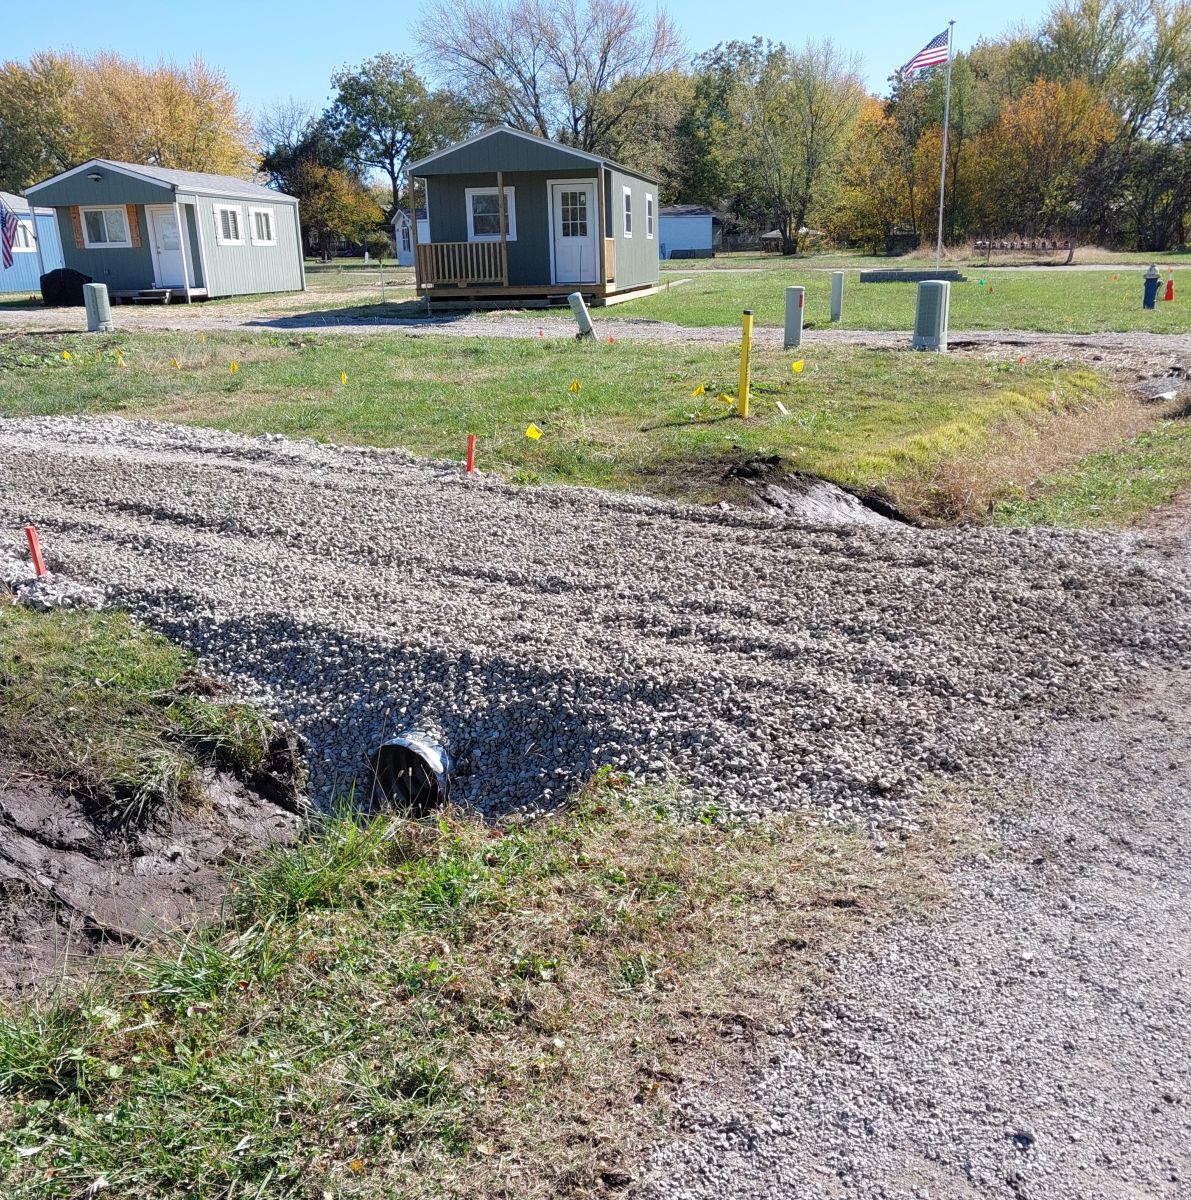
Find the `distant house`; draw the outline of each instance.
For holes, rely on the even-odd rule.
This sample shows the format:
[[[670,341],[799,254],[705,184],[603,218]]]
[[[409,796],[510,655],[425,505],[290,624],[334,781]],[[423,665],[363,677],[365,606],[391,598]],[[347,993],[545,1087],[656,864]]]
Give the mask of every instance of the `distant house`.
[[[231,177],[95,159],[26,190],[27,197],[54,210],[66,266],[107,285],[114,300],[175,300],[306,289],[297,200],[262,186]]]
[[[718,246],[721,222],[711,209],[696,205],[670,205],[660,208],[660,231],[661,255],[662,259],[713,257]]]
[[[505,127],[496,127],[410,165],[411,177],[426,182],[427,238],[418,233],[415,262],[417,288],[433,306],[488,306],[550,303],[578,290],[594,305],[618,302],[656,287],[659,276],[657,181],[596,155]]]
[[[13,266],[6,269],[0,260],[0,293],[37,293],[40,288],[40,275],[64,266],[53,210],[46,208],[33,209],[23,197],[0,190],[0,205],[17,216],[17,230],[12,248]]]
[[[403,209],[398,209],[394,215],[392,223],[393,229],[393,238],[398,266],[408,267],[414,265],[414,229],[409,213]],[[416,233],[416,242],[421,243],[430,241],[429,226],[425,208],[417,208],[416,213],[417,228]]]
[[[781,254],[783,250],[784,239],[781,231],[775,229],[761,235],[759,239],[761,250],[765,253],[770,253]]]

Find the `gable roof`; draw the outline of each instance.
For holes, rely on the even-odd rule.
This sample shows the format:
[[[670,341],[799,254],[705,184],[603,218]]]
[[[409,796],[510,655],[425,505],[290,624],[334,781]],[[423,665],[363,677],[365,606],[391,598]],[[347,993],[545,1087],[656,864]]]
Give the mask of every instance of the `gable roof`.
[[[705,206],[690,204],[676,204],[662,206],[659,211],[659,215],[666,216],[715,216],[714,211]]]
[[[409,222],[409,211],[403,208],[399,208],[394,212],[393,221],[393,225],[403,220]],[[416,219],[421,222],[427,218],[427,210],[423,207],[416,208]]]
[[[574,169],[590,164],[608,167],[656,183],[655,177],[617,163],[607,158],[504,125],[499,125],[487,129],[471,137],[447,147],[409,165],[408,169],[411,175],[424,176],[426,167],[437,164],[440,169],[429,174],[464,173],[471,168],[466,161],[472,156],[462,153],[493,138],[512,139],[523,144],[544,165],[549,163],[558,169]],[[459,155],[454,165],[448,160]],[[480,172],[490,168],[480,167]]]
[[[28,203],[23,197],[0,190],[0,201],[7,209],[16,214],[20,215],[27,214],[31,208]]]
[[[93,159],[25,190],[28,197],[51,185],[98,168],[105,168],[114,172],[177,191],[220,196],[229,195],[255,199],[296,203],[296,199],[273,189],[235,177],[122,162],[114,160]]]

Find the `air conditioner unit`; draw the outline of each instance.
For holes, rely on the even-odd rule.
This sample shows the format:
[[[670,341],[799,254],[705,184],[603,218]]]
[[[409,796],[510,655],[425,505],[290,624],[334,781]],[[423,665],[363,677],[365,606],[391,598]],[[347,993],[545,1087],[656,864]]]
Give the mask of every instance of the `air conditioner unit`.
[[[942,280],[927,280],[918,283],[915,322],[913,338],[913,348],[918,350],[947,351],[947,343],[950,282]]]

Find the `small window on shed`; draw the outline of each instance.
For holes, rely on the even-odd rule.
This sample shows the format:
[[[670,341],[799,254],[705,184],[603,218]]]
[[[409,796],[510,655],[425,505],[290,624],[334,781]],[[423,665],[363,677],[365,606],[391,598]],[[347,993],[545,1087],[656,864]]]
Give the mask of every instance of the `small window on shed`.
[[[34,253],[36,249],[30,225],[24,222],[19,222],[16,227],[16,232],[12,247],[13,253]]]
[[[241,210],[239,206],[215,205],[214,210],[216,226],[216,242],[220,245],[244,245],[244,238],[241,223]]]
[[[276,245],[276,237],[274,225],[274,215],[272,210],[268,208],[251,208],[250,213],[252,224],[252,241],[254,245],[263,246],[269,246]]]
[[[496,241],[500,239],[500,228],[499,197],[496,188],[465,188],[466,213],[469,241]],[[506,186],[504,190],[505,198],[506,240],[512,242],[517,240],[515,187]]]
[[[85,248],[127,247],[131,245],[127,221],[127,214],[124,207],[105,207],[81,208]]]
[[[631,187],[625,186],[623,190],[623,234],[625,238],[631,238],[633,234],[632,193]]]
[[[653,239],[655,235],[655,199],[653,194],[646,192],[645,197],[646,225],[646,235],[647,239]]]
[[[403,252],[409,252],[412,250],[411,237],[411,231],[408,225],[401,226],[401,244]]]

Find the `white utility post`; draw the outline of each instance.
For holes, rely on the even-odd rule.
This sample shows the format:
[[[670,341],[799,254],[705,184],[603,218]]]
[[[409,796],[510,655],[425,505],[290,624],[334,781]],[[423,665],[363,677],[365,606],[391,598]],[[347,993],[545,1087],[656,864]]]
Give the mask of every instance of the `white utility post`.
[[[786,288],[786,300],[784,345],[786,349],[797,347],[801,344],[803,325],[804,299],[805,291],[804,287],[792,286]]]
[[[833,271],[831,278],[831,298],[830,319],[833,324],[842,321],[843,290],[844,286],[844,271]]]

